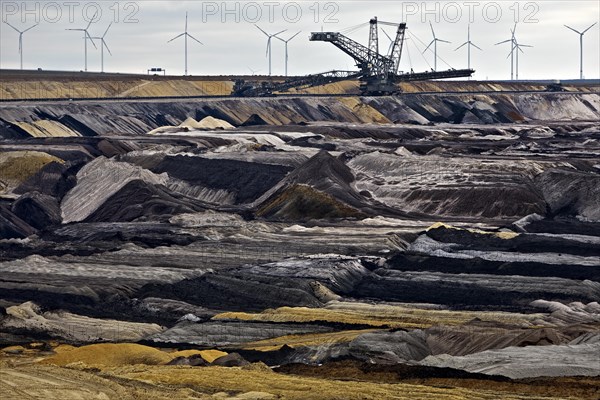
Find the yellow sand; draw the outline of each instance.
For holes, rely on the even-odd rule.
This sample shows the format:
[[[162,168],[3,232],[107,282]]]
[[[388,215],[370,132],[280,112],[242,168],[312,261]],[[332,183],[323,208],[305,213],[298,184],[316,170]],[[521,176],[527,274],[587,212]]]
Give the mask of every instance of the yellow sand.
[[[235,127],[226,121],[209,116],[197,122],[194,118],[189,117],[177,126],[164,126],[156,128],[148,132],[147,135],[168,134],[186,135],[187,130],[217,130],[224,129],[222,130],[234,129]]]
[[[290,89],[287,93],[294,94],[292,93],[313,94],[357,94],[360,92],[359,87],[359,82],[356,80],[346,80],[344,81],[336,82],[323,85],[319,86],[313,86],[305,87],[294,89],[295,88]]]
[[[46,77],[37,77],[32,76],[27,79],[4,80],[0,82],[0,99],[28,99],[51,98],[61,99],[80,98],[134,97],[186,96],[216,95],[221,96],[231,94],[234,84],[233,80],[225,78],[215,81],[202,76],[186,79],[170,78],[163,80],[153,80],[149,77],[124,77],[120,79],[114,79],[102,80],[101,76],[84,80],[75,73],[69,80]],[[508,83],[452,81],[401,82],[398,86],[402,92],[440,91],[515,90],[544,90],[546,85],[537,85],[522,83]],[[290,89],[287,93],[338,94],[359,94],[359,80],[347,80],[314,87],[307,86],[296,89]],[[594,92],[598,90],[593,85],[575,88],[565,85],[565,90],[574,91]]]
[[[200,121],[196,121],[196,120],[190,117],[188,118],[179,125],[179,127],[186,127],[192,129],[231,129],[236,128],[226,121],[211,116],[207,116]]]
[[[357,97],[345,97],[337,99],[346,106],[350,108],[355,115],[360,118],[361,122],[368,123],[392,123],[389,119],[372,107],[364,103]]]
[[[459,228],[439,222],[432,224],[428,229],[427,227],[426,231],[443,227],[447,229],[462,230],[466,230],[473,233],[480,234],[492,235],[501,239],[506,239],[506,240],[515,238],[520,234],[513,232],[491,232],[475,229],[470,229],[472,228],[467,229]]]
[[[146,346],[135,344],[121,344],[103,343],[84,346],[68,351],[62,351],[42,361],[42,363],[63,366],[74,363],[79,362],[89,365],[114,366],[133,365],[138,364],[153,365],[166,364],[174,358],[166,352]]]
[[[7,400],[35,399],[44,400],[149,400],[180,399],[214,400],[215,398],[207,394],[202,394],[187,388],[152,386],[140,381],[129,381],[114,377],[102,377],[92,370],[88,368],[76,366],[65,368],[51,365],[27,364],[26,365],[20,356],[18,365],[11,364],[9,359],[4,365],[0,357],[0,399]]]
[[[50,162],[57,162],[64,163],[64,161],[47,153],[35,151],[13,151],[15,152],[0,153],[0,194],[4,191],[9,191],[23,182],[33,175]]]
[[[173,359],[177,357],[189,357],[193,355],[199,355],[206,361],[210,363],[219,358],[228,354],[228,353],[222,351],[216,350],[184,350],[178,351],[172,353],[168,353]]]
[[[374,305],[363,303],[338,302],[333,301],[324,308],[284,307],[266,310],[257,314],[238,312],[228,312],[219,314],[213,317],[214,320],[225,319],[233,319],[250,321],[287,322],[306,322],[321,321],[367,325],[375,327],[406,328],[426,328],[436,325],[460,325],[477,318],[487,321],[493,321],[510,324],[533,327],[535,320],[540,318],[541,314],[523,314],[496,312],[480,312],[437,310],[431,310],[412,308],[404,306]]]
[[[71,345],[65,344],[61,344],[53,348],[53,351],[56,353],[61,353],[74,350],[77,349],[76,347]]]
[[[103,370],[104,376],[115,376],[137,381],[141,381],[156,385],[177,385],[177,387],[185,387],[203,392],[231,391],[245,393],[252,392],[269,393],[287,400],[382,400],[386,399],[407,400],[458,400],[471,399],[486,400],[547,399],[549,397],[527,396],[490,391],[450,387],[439,387],[410,384],[394,384],[336,380],[270,373],[254,369],[215,367],[198,368],[190,367],[155,366],[144,368],[128,367]]]
[[[351,342],[353,340],[359,335],[376,331],[376,329],[365,329],[361,330],[351,330],[327,333],[307,334],[289,335],[248,343],[244,345],[244,349],[251,350],[268,351],[281,349],[280,348],[285,345],[293,348],[298,347],[316,345],[331,344]]]
[[[125,78],[121,80],[110,80],[104,81],[93,79],[87,81],[69,80],[50,80],[4,81],[0,83],[0,99],[28,99],[51,98],[63,99],[121,97],[152,97],[175,96],[230,95],[234,82],[226,80],[221,81],[193,80],[184,80],[174,79],[154,81],[138,78],[134,79]]]
[[[83,363],[76,356],[61,361],[72,361],[66,368],[47,362],[43,364],[36,362],[38,356],[30,357],[18,355],[0,357],[0,389],[4,398],[9,399],[31,398],[49,400],[79,399],[83,400],[132,399],[140,400],[177,399],[253,399],[362,400],[400,399],[411,400],[429,399],[450,400],[476,399],[481,400],[541,400],[579,398],[575,395],[564,396],[565,391],[555,394],[552,389],[539,386],[540,395],[534,390],[521,393],[519,387],[507,386],[503,383],[481,384],[473,380],[464,380],[456,385],[453,380],[425,379],[395,383],[392,375],[386,380],[391,383],[364,381],[352,374],[352,367],[348,372],[347,379],[339,380],[330,375],[319,377],[288,375],[275,372],[263,364],[258,363],[243,367],[197,367],[135,364],[116,366]],[[140,345],[90,345],[63,353],[73,355],[77,352],[83,356],[82,349],[97,360],[114,362],[117,357],[134,361],[132,354],[149,356],[148,348]]]
[[[80,136],[78,133],[56,121],[46,120],[39,120],[31,123],[25,122],[12,122],[33,137],[69,137]]]
[[[122,366],[139,364],[152,365],[166,364],[177,357],[188,357],[194,355],[200,355],[206,362],[213,362],[214,360],[227,354],[226,352],[215,350],[186,350],[171,352],[164,351],[151,347],[137,344],[127,343],[102,343],[75,347],[68,345],[59,345],[53,349],[56,354],[45,359],[42,363],[63,366],[75,363],[81,363],[86,365],[103,366]]]
[[[1,353],[8,354],[17,354],[26,352],[27,348],[26,350],[23,346],[17,345],[13,346],[9,346],[2,348]]]
[[[229,81],[189,81],[172,79],[167,81],[142,81],[137,85],[130,89],[119,94],[120,97],[146,97],[169,96],[190,96],[213,95],[229,95],[233,87],[233,82]]]

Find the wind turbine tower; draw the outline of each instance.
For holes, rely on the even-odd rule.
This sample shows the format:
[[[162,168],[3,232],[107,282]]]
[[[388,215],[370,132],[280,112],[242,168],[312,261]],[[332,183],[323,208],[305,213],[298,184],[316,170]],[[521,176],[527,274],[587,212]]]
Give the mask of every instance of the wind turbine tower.
[[[267,42],[266,55],[268,56],[269,60],[269,76],[271,76],[272,72],[272,47],[271,49],[272,42],[272,38],[286,31],[287,30],[283,30],[274,34],[269,34],[262,29],[257,25],[255,25],[255,26],[268,37]]]
[[[511,50],[509,55],[511,59],[511,74],[510,81],[514,80],[514,61],[515,39],[515,33],[517,24],[515,23],[514,27],[511,31],[512,34],[510,39],[505,40],[497,43],[494,45],[498,45],[511,42]]]
[[[185,31],[167,42],[168,43],[169,43],[183,36],[185,41],[185,76],[189,75],[188,74],[188,37],[200,44],[203,45],[203,43],[198,40],[190,34],[188,32],[188,14],[186,11],[185,26]]]
[[[516,54],[515,59],[515,68],[516,74],[515,79],[519,81],[519,52],[524,53],[522,49],[522,47],[530,47],[528,48],[534,47],[530,45],[520,44],[519,44],[516,38],[515,33],[513,30],[513,39],[514,37],[513,46],[514,46],[512,51],[511,49],[511,55],[513,50],[514,50]]]
[[[437,42],[450,43],[452,42],[450,42],[445,40],[439,39],[436,37],[435,32],[432,25],[430,20],[430,25],[433,37],[433,39],[423,52],[423,54],[430,48],[433,43],[434,47],[434,71],[437,71],[437,58],[438,60],[437,53]]]
[[[4,22],[16,31],[19,33],[19,44],[20,64],[20,69],[23,70],[23,34],[28,31],[32,29],[38,25],[37,23],[29,28],[26,29],[22,31],[19,30],[12,25],[6,21]]]
[[[80,31],[84,32],[84,50],[85,66],[84,70],[87,72],[88,71],[87,64],[87,43],[88,39],[90,40],[94,47],[95,48],[97,48],[95,44],[88,31],[88,30],[91,25],[95,20],[97,15],[97,11],[89,22],[86,28],[84,29],[67,29],[65,30],[76,31]]]
[[[94,37],[91,39],[95,39],[100,40],[101,44],[101,71],[103,74],[104,70],[104,48],[106,47],[107,50],[112,57],[112,53],[109,48],[107,44],[106,45],[105,37],[108,31],[112,25],[112,21],[104,33],[101,37]]]
[[[471,69],[471,47],[475,47],[475,48],[480,50],[481,51],[482,49],[473,43],[470,39],[470,23],[468,26],[468,40],[455,49],[455,51],[459,50],[461,48],[466,45],[467,46],[468,62],[468,69]]]
[[[583,70],[583,37],[586,32],[594,26],[597,24],[595,23],[594,23],[582,32],[580,32],[566,25],[563,25],[567,28],[571,30],[580,35],[580,79],[584,79]]]
[[[277,36],[275,36],[276,38],[285,43],[285,75],[287,78],[288,74],[288,58],[289,60],[288,53],[288,43],[293,39],[299,34],[302,32],[300,31],[288,39],[286,40],[283,39]]]

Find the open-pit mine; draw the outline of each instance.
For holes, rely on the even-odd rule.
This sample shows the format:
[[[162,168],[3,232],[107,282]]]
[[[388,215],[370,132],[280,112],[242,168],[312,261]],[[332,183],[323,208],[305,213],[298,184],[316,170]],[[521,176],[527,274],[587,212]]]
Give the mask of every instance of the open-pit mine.
[[[357,81],[341,81],[262,96],[232,97],[236,79],[217,79],[45,73],[6,71],[0,79],[0,393],[1,399],[441,399],[599,399],[600,391],[600,99],[598,83],[484,82],[472,81],[402,82],[393,96],[361,96]]]

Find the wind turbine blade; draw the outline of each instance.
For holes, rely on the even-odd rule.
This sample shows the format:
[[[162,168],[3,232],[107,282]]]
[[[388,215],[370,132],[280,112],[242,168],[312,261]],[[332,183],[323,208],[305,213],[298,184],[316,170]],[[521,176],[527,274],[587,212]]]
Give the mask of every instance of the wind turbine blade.
[[[32,29],[38,25],[40,25],[36,23],[36,24],[27,29],[22,32],[23,33],[24,33]]]
[[[459,50],[459,49],[468,44],[470,43],[468,42],[466,42],[464,43],[455,49],[455,51]]]
[[[270,36],[269,35],[267,42],[266,50],[266,54],[265,56],[266,58],[269,54],[270,50],[270,46],[272,37]]]
[[[580,35],[582,34],[582,33],[578,31],[573,28],[566,25],[563,25],[567,28],[571,30]]]
[[[389,40],[393,42],[393,40],[386,31],[382,29],[382,31]]]
[[[469,42],[471,46],[472,46],[482,51],[482,49],[478,46],[471,42]]]
[[[185,31],[187,34],[188,26],[188,12],[186,12],[185,25]]]
[[[436,37],[431,21],[429,21],[430,26],[432,33],[432,34],[435,40]]]
[[[514,41],[511,39],[507,39],[509,40],[505,40],[497,43],[494,45],[498,45]]]
[[[423,54],[426,52],[435,41],[435,40],[436,39],[432,40],[428,46],[427,46],[423,52]]]
[[[204,44],[190,34],[189,33],[186,35],[200,44],[202,45]]]
[[[383,29],[381,29],[390,42],[388,49],[387,54],[391,54],[392,49],[394,45],[394,41],[387,32]]]
[[[526,47],[530,48],[535,47],[531,45],[519,44],[518,43],[518,47]]]
[[[267,36],[269,36],[269,34],[259,27],[259,26],[255,24],[256,29],[257,28]]]
[[[287,43],[287,41],[279,37],[280,36],[273,35],[275,38],[285,43]]]
[[[5,21],[5,23],[11,27],[12,28],[19,33],[21,33],[21,31],[20,31],[12,25],[9,23]]]
[[[451,42],[444,40],[440,39],[436,39],[437,41],[445,43],[451,43]]]
[[[96,10],[96,12],[92,18],[89,22],[86,28],[84,29],[86,30],[90,29],[89,28],[96,18],[98,12]]]
[[[302,31],[299,31],[289,39],[288,38],[288,42],[290,41],[300,34]]]
[[[593,24],[582,32],[582,36],[584,34],[590,29],[598,23],[595,23]]]
[[[112,22],[111,22],[102,36],[103,39],[106,35],[108,31],[112,25]]]
[[[185,35],[185,33],[182,33],[178,35],[167,42],[168,43],[174,41],[176,39]]]
[[[22,51],[22,36],[20,33],[19,38],[19,53],[23,52]]]
[[[107,50],[112,57],[112,53],[109,48],[107,44],[104,39],[105,38],[101,38],[101,40]]]
[[[276,36],[282,33],[287,31],[287,29],[285,29],[272,35],[269,36]]]
[[[64,30],[73,31],[86,31],[83,29],[72,28],[68,28]]]
[[[97,45],[96,47],[95,43],[92,38],[89,34],[87,30],[83,31],[85,32],[85,36],[91,41],[93,46],[97,49]]]

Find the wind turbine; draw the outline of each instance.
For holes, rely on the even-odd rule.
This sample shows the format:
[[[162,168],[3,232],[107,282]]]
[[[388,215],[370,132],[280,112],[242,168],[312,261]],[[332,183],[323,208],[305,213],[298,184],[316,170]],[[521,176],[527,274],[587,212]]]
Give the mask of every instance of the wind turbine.
[[[434,45],[434,71],[437,71],[437,42],[450,43],[452,42],[446,41],[447,40],[438,39],[436,36],[432,25],[430,20],[430,25],[433,36],[433,39],[423,52],[423,54],[427,51],[432,44]]]
[[[185,39],[185,74],[187,77],[188,73],[188,37],[192,39],[202,45],[204,44],[198,40],[188,33],[188,14],[186,11],[185,30],[185,31],[167,42],[168,43],[169,43],[183,36]]]
[[[101,44],[101,71],[103,74],[104,70],[104,50],[105,46],[111,56],[112,56],[112,53],[109,48],[104,39],[108,31],[112,25],[112,21],[104,33],[101,37],[94,37],[90,39],[95,39],[100,40]]]
[[[471,69],[471,47],[475,47],[481,51],[482,49],[473,43],[470,39],[470,23],[468,26],[468,40],[464,43],[455,49],[455,51],[459,50],[461,48],[466,45],[467,46],[468,60],[468,69]]]
[[[529,45],[519,44],[513,31],[513,35],[514,39],[513,44],[514,46],[512,51],[511,49],[511,54],[508,55],[511,56],[513,49],[516,53],[515,59],[516,63],[515,68],[516,74],[515,79],[519,81],[519,52],[524,53],[522,49],[522,47],[528,47],[530,48],[534,46]]]
[[[276,38],[285,43],[285,75],[287,78],[288,74],[288,42],[289,42],[293,39],[299,34],[302,32],[300,31],[299,31],[289,39],[285,40],[277,36],[275,36]]]
[[[90,40],[96,49],[98,49],[97,48],[93,40],[88,31],[89,28],[96,18],[97,14],[97,11],[89,22],[86,28],[84,29],[67,29],[65,30],[76,31],[83,31],[84,33],[84,46],[85,68],[86,73],[87,71],[87,43],[88,39]]]
[[[394,41],[386,31],[382,29],[383,32],[388,39],[389,39],[390,43],[388,50],[386,54],[391,54],[391,51],[394,44]]]
[[[582,32],[580,32],[566,25],[563,25],[567,28],[571,30],[580,35],[580,79],[583,79],[584,75],[583,74],[583,35],[590,29],[597,24],[595,23],[594,23]]]
[[[511,51],[509,55],[511,59],[511,80],[514,80],[514,60],[515,40],[515,33],[517,24],[515,23],[514,27],[511,31],[512,34],[510,39],[505,40],[497,43],[494,45],[498,45],[510,42],[511,44]]]
[[[40,25],[38,23],[22,31],[19,30],[12,25],[6,21],[4,22],[19,33],[19,44],[20,64],[20,69],[23,70],[23,34],[31,29],[32,29],[38,25]]]
[[[247,67],[249,71],[250,71],[253,76],[257,74],[256,73],[260,71],[261,70],[255,70],[252,68],[248,66]]]
[[[269,76],[271,76],[272,68],[271,69],[272,61],[272,56],[271,58],[272,53],[271,48],[272,38],[286,31],[288,29],[280,31],[274,34],[269,34],[262,29],[257,25],[255,24],[256,27],[267,36],[268,40],[267,41],[267,45],[266,54],[269,58]]]

